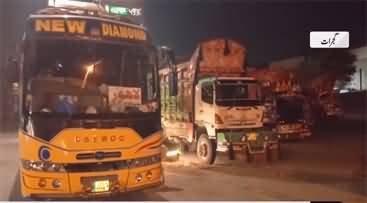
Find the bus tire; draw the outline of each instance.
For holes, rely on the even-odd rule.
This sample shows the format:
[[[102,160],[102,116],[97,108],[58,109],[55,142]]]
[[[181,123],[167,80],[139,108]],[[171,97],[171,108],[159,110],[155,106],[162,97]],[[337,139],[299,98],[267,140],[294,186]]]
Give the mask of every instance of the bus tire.
[[[210,140],[206,134],[202,134],[199,138],[197,144],[196,154],[202,164],[210,165],[213,164],[216,158],[216,142],[212,140]]]

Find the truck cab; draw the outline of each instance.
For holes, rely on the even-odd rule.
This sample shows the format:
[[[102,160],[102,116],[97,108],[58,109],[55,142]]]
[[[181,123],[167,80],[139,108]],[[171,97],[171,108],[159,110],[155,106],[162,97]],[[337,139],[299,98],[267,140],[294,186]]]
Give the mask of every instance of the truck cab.
[[[195,123],[197,134],[197,156],[205,162],[210,148],[209,143],[213,145],[216,151],[229,153],[232,159],[236,154],[241,153],[245,155],[246,159],[250,159],[250,155],[256,153],[264,153],[269,148],[277,148],[278,144],[277,139],[270,130],[264,128],[263,124],[264,112],[264,106],[261,100],[261,95],[260,86],[254,78],[246,77],[208,77],[210,78],[201,79],[196,86],[195,109]]]
[[[233,133],[244,128],[250,129],[262,127],[263,125],[262,121],[264,108],[260,100],[261,99],[259,86],[254,78],[238,77],[213,77],[200,80],[197,86],[196,91],[195,106],[197,107],[195,113],[195,123],[199,126],[204,126],[207,130],[208,136],[214,138],[219,136],[218,143],[218,151],[225,151],[229,149],[225,145],[230,142],[241,142],[246,133]]]
[[[323,119],[332,118],[339,118],[343,117],[343,111],[341,107],[340,103],[337,98],[335,94],[336,93],[328,92],[323,92],[319,94],[319,98],[318,98],[320,109],[321,116]]]
[[[308,117],[307,102],[303,96],[293,95],[284,95],[282,96],[278,96],[276,100],[276,107],[278,116],[278,120],[275,129],[276,133],[280,139],[289,139],[302,138],[306,137],[311,136],[311,125],[310,121]]]

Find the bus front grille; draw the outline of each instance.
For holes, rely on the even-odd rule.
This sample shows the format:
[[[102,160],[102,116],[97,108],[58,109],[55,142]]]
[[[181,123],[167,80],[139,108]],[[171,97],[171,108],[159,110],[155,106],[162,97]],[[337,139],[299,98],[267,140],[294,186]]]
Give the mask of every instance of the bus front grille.
[[[72,173],[92,172],[98,172],[111,171],[124,169],[128,168],[128,165],[126,161],[114,161],[110,162],[105,162],[85,163],[81,163],[65,164],[65,166],[64,166],[66,171]]]

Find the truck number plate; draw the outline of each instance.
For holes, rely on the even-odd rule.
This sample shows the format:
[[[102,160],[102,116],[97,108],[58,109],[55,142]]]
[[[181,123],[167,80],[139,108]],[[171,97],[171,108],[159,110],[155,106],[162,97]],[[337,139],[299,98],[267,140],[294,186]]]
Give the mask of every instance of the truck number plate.
[[[105,192],[109,191],[110,183],[108,180],[103,180],[99,181],[96,181],[93,183],[92,192],[98,193],[99,192]]]

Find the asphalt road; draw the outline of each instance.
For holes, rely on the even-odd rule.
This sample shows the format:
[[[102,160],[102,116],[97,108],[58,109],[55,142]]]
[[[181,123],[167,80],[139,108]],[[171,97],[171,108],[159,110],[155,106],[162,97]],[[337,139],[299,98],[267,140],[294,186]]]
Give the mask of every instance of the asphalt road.
[[[272,163],[265,163],[261,162],[248,164],[238,160],[229,161],[226,156],[219,156],[218,160],[214,166],[205,167],[198,164],[193,154],[185,154],[180,161],[173,163],[165,163],[165,173],[166,181],[165,185],[159,188],[141,192],[137,192],[106,199],[107,200],[127,200],[131,201],[140,200],[272,200],[340,200],[346,202],[366,202],[366,178],[363,174],[365,166],[361,158],[366,156],[366,133],[364,123],[342,122],[325,123],[310,139],[282,143],[282,160]],[[17,143],[11,138],[0,138],[0,178],[2,182],[1,186],[0,200],[22,200],[19,191],[19,180],[16,175],[17,171]]]

